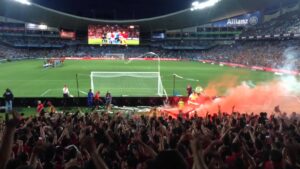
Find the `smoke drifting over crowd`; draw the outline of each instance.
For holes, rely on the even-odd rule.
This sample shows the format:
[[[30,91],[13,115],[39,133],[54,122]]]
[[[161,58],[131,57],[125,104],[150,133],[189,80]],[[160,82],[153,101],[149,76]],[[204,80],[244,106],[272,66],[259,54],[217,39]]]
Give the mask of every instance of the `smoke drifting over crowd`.
[[[300,113],[300,84],[299,77],[295,76],[282,74],[277,76],[273,81],[265,82],[254,85],[251,81],[239,83],[237,77],[230,75],[224,77],[211,82],[204,90],[204,95],[211,97],[218,96],[219,92],[223,90],[224,91],[222,97],[215,99],[211,102],[201,103],[197,106],[191,106],[186,103],[185,108],[181,111],[184,113],[193,112],[197,112],[201,116],[205,115],[208,111],[211,115],[218,112],[218,107],[220,106],[222,112],[226,112],[228,113],[232,112],[234,106],[234,111],[245,113],[254,113],[258,114],[262,112],[266,112],[270,113],[274,112],[274,107],[279,106],[282,111],[288,114],[295,112]],[[280,69],[290,70],[294,70],[295,66],[294,61],[299,58],[299,51],[294,48],[287,48],[283,54],[285,58],[284,64]],[[172,113],[176,114],[180,110],[174,110],[173,108]]]

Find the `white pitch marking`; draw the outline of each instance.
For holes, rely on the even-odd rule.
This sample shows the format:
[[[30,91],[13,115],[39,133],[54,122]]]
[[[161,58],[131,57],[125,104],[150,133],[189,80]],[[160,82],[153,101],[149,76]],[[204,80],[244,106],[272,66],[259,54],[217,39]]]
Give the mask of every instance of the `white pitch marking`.
[[[80,90],[80,93],[87,94],[89,94],[85,92]]]
[[[45,96],[49,91],[50,93],[51,89],[46,90],[44,93],[43,93],[39,96]]]

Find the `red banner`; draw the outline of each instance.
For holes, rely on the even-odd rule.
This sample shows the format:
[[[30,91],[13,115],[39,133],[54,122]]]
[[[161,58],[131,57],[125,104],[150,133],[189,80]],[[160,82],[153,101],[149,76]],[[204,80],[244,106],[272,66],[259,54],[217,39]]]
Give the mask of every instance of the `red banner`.
[[[251,69],[254,70],[258,70],[263,71],[265,69],[262,67],[256,66],[252,66]]]
[[[230,63],[224,62],[220,62],[220,64],[232,67],[238,67],[243,68],[247,68],[247,66],[240,64]]]
[[[296,71],[289,70],[277,69],[264,67],[264,71],[269,72],[281,73],[295,75],[300,75],[300,72]]]
[[[76,33],[75,32],[65,31],[61,30],[60,35],[61,38],[66,39],[70,39],[75,40],[76,36]]]

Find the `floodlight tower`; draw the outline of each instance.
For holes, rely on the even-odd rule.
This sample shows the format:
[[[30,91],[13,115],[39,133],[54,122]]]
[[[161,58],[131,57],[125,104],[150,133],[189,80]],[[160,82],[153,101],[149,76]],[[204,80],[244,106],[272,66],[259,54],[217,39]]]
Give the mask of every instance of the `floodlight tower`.
[[[198,10],[200,10],[211,7],[220,2],[222,0],[207,0],[203,2],[194,1],[192,4],[191,11]]]
[[[28,0],[13,0],[11,1],[17,2],[24,5],[31,5],[31,2]]]

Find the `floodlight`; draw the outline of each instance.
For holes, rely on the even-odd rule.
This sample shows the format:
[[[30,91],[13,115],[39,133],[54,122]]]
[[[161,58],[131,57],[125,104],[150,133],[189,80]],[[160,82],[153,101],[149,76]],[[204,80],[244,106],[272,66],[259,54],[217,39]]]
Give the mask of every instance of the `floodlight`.
[[[32,23],[28,23],[27,25],[26,23],[26,27],[30,29],[32,29],[36,27],[37,25]]]
[[[26,5],[31,5],[31,2],[28,0],[13,0],[16,2]]]
[[[42,24],[37,27],[41,30],[46,30],[48,28],[47,25],[43,24]]]
[[[196,1],[192,3],[192,6],[191,11],[204,9],[210,7],[214,6],[216,4],[222,0],[208,0],[204,2],[200,2]]]
[[[132,25],[129,26],[130,29],[134,29],[134,26]]]

